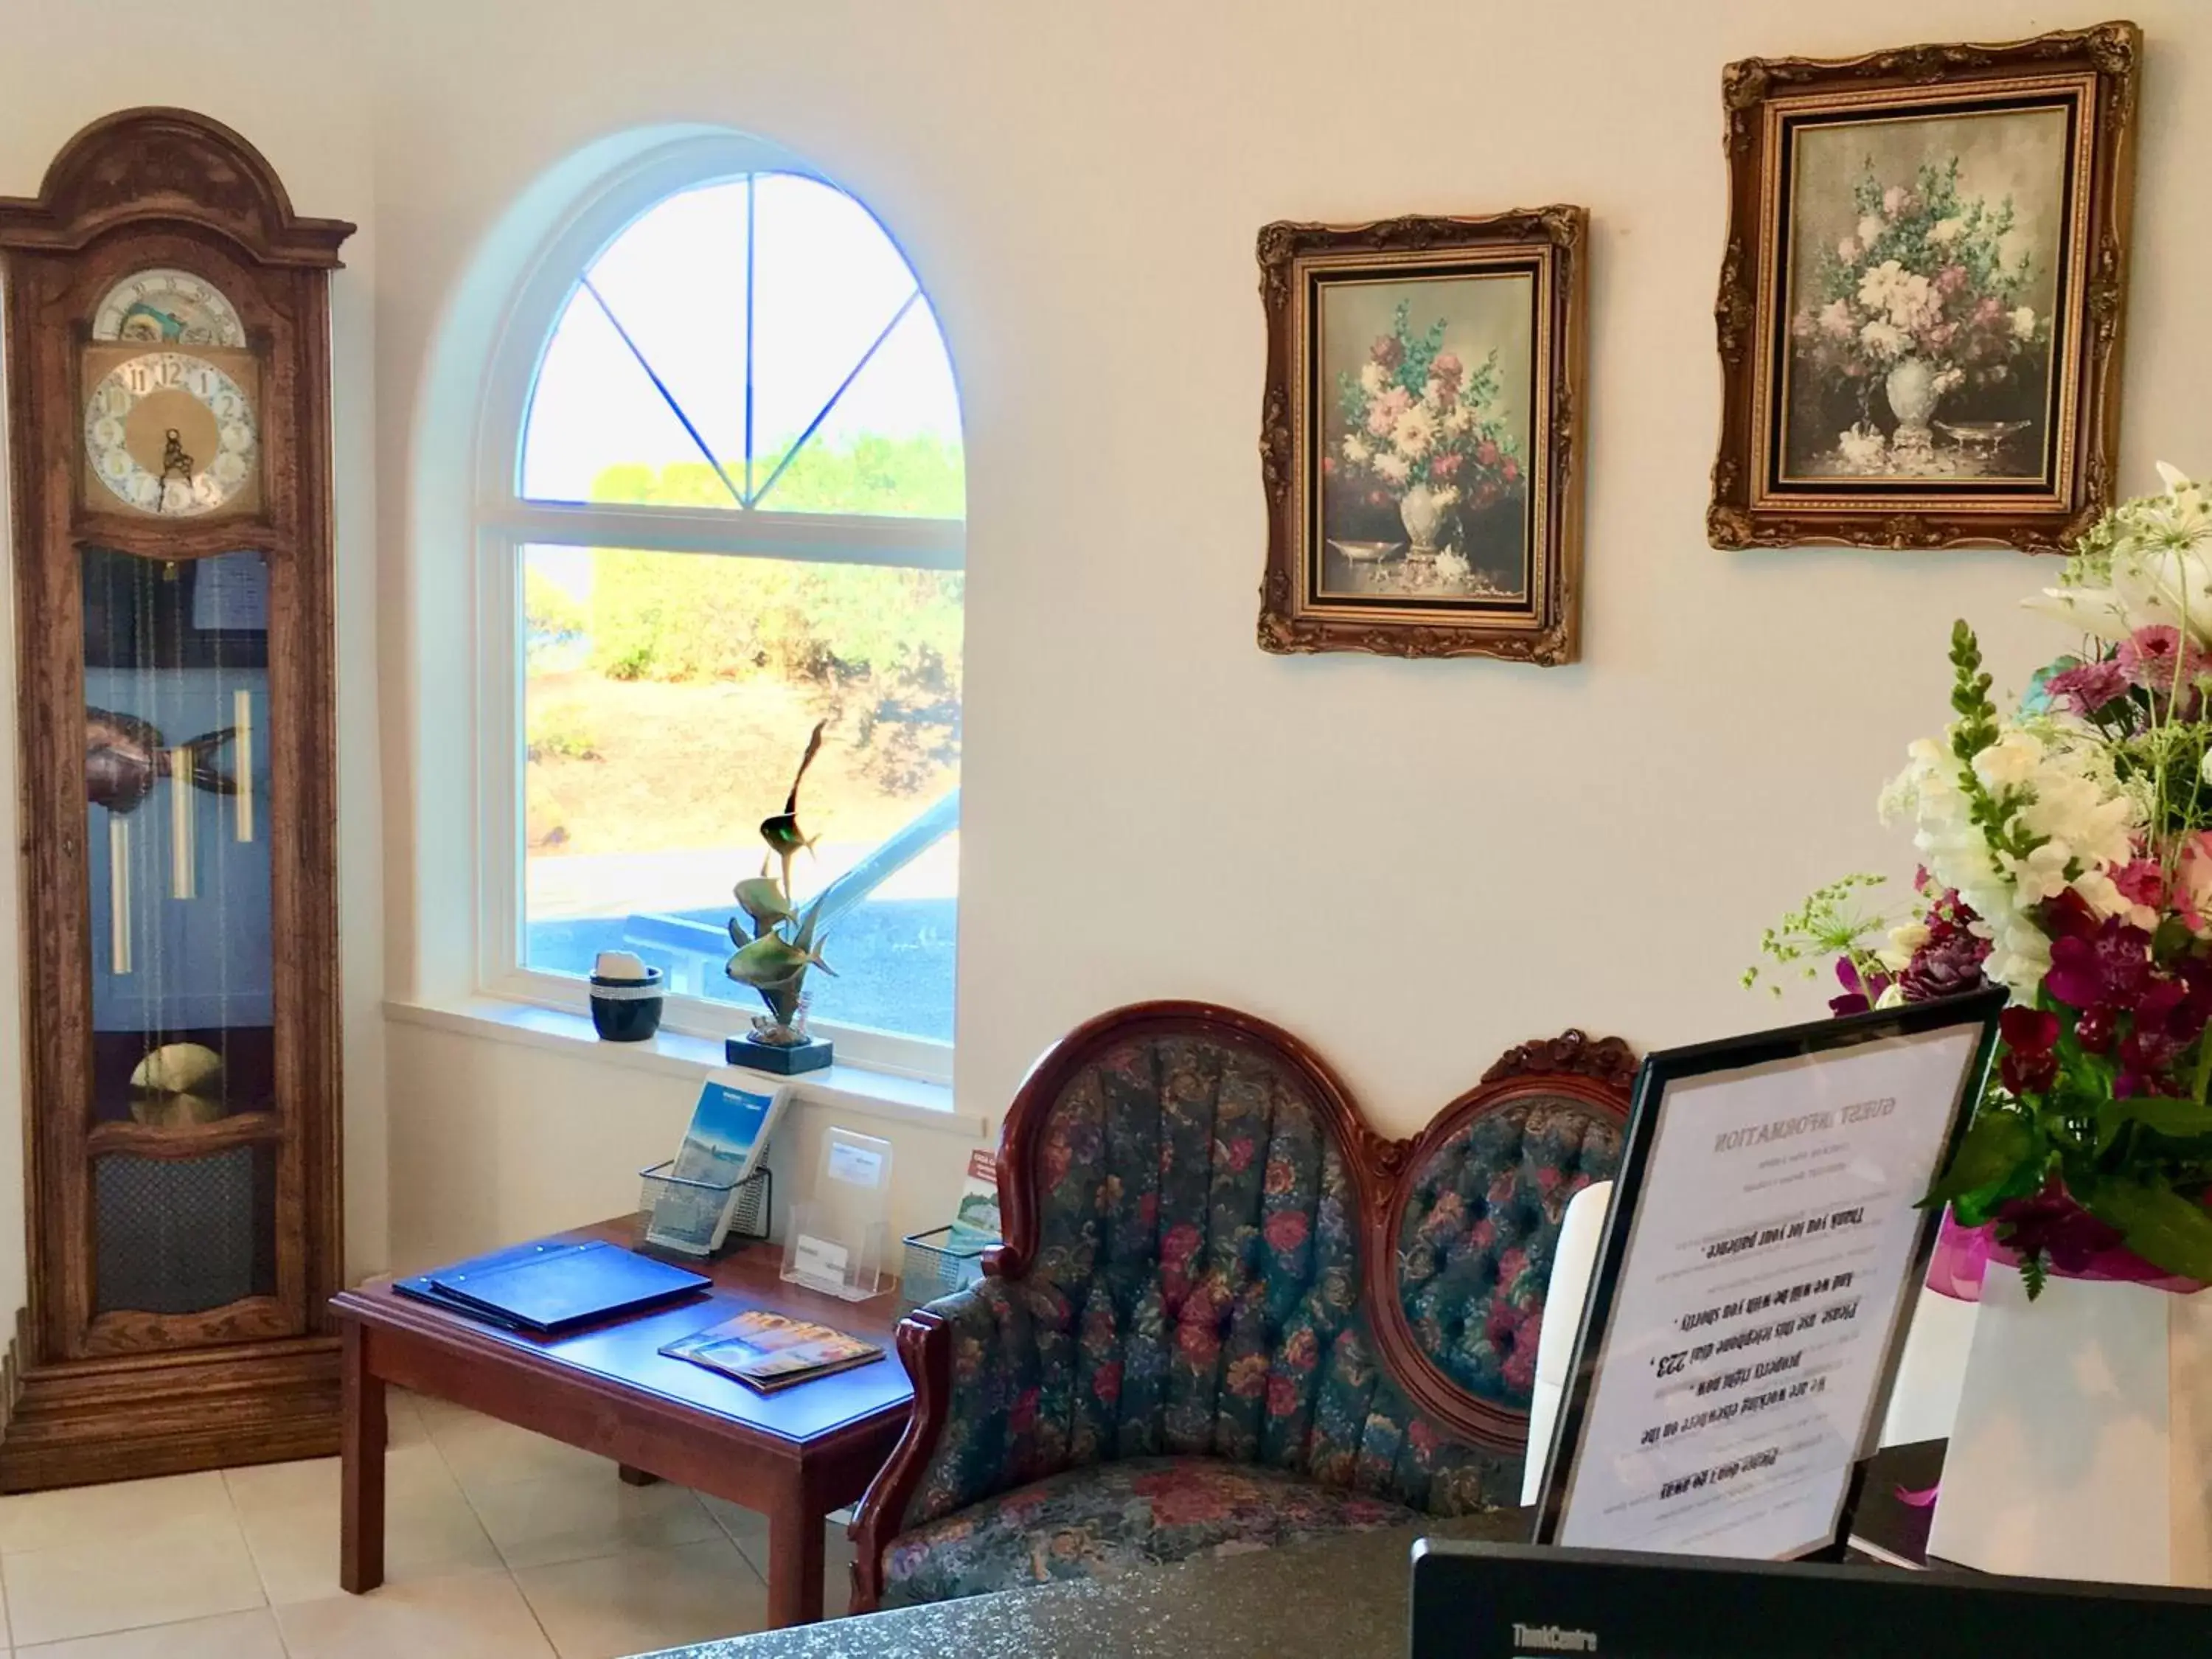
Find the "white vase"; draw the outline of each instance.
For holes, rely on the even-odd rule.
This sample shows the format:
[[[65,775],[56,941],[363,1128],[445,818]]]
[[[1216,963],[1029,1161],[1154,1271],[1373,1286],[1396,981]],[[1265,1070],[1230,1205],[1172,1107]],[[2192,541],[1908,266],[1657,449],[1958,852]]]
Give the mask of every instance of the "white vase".
[[[1936,371],[1925,360],[1912,355],[1899,358],[1889,370],[1884,383],[1885,394],[1898,423],[1891,441],[1894,449],[1924,449],[1933,446],[1929,423],[1941,397],[1936,387]]]
[[[1931,1556],[1983,1571],[2104,1582],[2212,1587],[2212,1293],[2183,1297],[2136,1285],[2053,1279],[2032,1306],[2016,1271],[1993,1266],[1983,1293],[1957,1419],[1949,1441],[1929,1544]]]
[[[1407,489],[1399,501],[1401,518],[1411,540],[1409,556],[1432,560],[1439,550],[1439,533],[1444,520],[1445,507],[1426,483],[1417,483]]]

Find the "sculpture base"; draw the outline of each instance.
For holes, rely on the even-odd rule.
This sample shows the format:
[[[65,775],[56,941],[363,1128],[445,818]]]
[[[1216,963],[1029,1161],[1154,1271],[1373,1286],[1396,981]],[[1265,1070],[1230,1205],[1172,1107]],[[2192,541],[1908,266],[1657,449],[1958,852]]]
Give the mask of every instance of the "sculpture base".
[[[726,1038],[726,1060],[729,1065],[787,1076],[823,1069],[832,1064],[833,1045],[830,1041],[817,1038],[793,1046],[764,1042],[748,1036]]]

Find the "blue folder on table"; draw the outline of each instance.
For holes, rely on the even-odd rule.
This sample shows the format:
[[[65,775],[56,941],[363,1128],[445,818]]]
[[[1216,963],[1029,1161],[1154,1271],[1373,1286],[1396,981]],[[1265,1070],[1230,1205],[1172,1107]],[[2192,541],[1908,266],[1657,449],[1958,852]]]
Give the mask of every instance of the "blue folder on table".
[[[635,1311],[691,1294],[710,1284],[704,1276],[639,1255],[603,1240],[546,1241],[516,1247],[395,1282],[396,1291],[511,1329],[549,1336],[620,1313]]]

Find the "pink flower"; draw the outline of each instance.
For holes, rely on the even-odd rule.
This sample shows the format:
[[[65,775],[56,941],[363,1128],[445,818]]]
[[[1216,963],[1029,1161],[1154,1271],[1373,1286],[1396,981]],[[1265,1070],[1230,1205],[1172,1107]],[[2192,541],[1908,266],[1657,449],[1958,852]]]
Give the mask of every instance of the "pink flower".
[[[1403,362],[1404,346],[1394,337],[1378,337],[1374,342],[1370,349],[1370,356],[1374,361],[1386,368],[1395,369]]]
[[[1268,1245],[1277,1252],[1287,1254],[1297,1249],[1305,1243],[1308,1234],[1307,1218],[1303,1212],[1293,1210],[1279,1211],[1267,1219],[1264,1228],[1264,1234]]]
[[[2126,670],[2117,661],[2107,659],[2084,663],[2051,677],[2045,683],[2045,690],[2052,701],[2075,714],[2090,716],[2126,692],[2131,681]]]
[[[2130,681],[2160,696],[2180,696],[2193,702],[2198,680],[2212,674],[2212,664],[2198,648],[2183,641],[2178,629],[2169,624],[2140,628],[2117,650],[2116,663]]]
[[[2191,931],[2201,935],[2212,931],[2212,832],[2199,831],[2186,841],[2172,894],[2177,909]]]
[[[1455,354],[1447,351],[1440,353],[1432,362],[1430,373],[1437,378],[1449,382],[1455,382],[1463,373],[1463,364]]]
[[[1493,467],[1497,465],[1499,456],[1498,449],[1495,443],[1488,440],[1484,440],[1476,447],[1475,458],[1479,465],[1486,468]]]
[[[2155,910],[2163,901],[2165,884],[2161,870],[2156,861],[2138,857],[2112,873],[2115,886],[2131,903]]]
[[[1428,470],[1432,479],[1441,482],[1449,480],[1460,469],[1462,457],[1455,453],[1448,453],[1432,457]]]
[[[1972,314],[1972,320],[1982,325],[1994,325],[2005,313],[2002,301],[1994,296],[1985,295],[1978,303]]]
[[[1501,477],[1508,483],[1516,481],[1520,475],[1520,470],[1516,460],[1509,457],[1504,462],[1500,470]]]
[[[1910,204],[1915,204],[1917,200],[1909,187],[1902,185],[1892,185],[1885,191],[1882,199],[1884,212],[1893,219]]]

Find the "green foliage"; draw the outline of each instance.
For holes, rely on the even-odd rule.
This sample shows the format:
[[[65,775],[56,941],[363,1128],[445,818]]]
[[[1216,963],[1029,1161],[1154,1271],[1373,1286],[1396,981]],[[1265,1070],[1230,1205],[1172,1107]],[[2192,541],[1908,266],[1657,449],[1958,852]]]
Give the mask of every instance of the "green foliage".
[[[538,570],[526,569],[524,579],[524,612],[526,626],[531,635],[556,641],[568,639],[584,633],[588,626],[588,614],[583,605],[563,587]]]
[[[1814,890],[1797,908],[1784,915],[1779,926],[1763,931],[1759,949],[1777,967],[1793,968],[1803,979],[1814,980],[1826,960],[1839,957],[1849,959],[1859,974],[1861,985],[1876,984],[1883,975],[1873,939],[1889,927],[1889,918],[1881,912],[1861,909],[1859,895],[1884,884],[1885,877],[1856,872]],[[1741,981],[1747,990],[1759,983],[1762,969],[1755,964],[1745,970]],[[1778,998],[1783,994],[1778,983],[1768,987]]]
[[[855,740],[878,783],[890,793],[910,793],[937,767],[957,762],[965,576],[961,573],[875,566],[596,549],[587,622],[592,666],[609,678],[678,682],[765,677],[817,688],[836,719],[851,714]],[[609,467],[594,483],[593,500],[640,505],[728,507],[729,494],[713,467],[702,461],[654,470],[635,466]],[[791,506],[810,490],[811,444],[777,484],[774,498]],[[929,494],[909,468],[900,487],[918,500]],[[958,508],[957,466],[949,498],[941,488],[931,500]],[[784,496],[797,478],[799,496]]]
[[[1977,635],[1962,618],[1954,623],[1949,656],[1955,673],[1951,705],[1957,717],[1950,729],[1950,748],[1960,763],[1958,783],[1968,801],[1972,821],[1982,829],[1996,852],[2023,859],[2051,839],[2029,830],[2019,814],[2033,800],[2032,791],[2012,786],[1992,793],[1974,769],[1974,759],[1999,740],[1996,711],[1990,696],[1993,679],[1984,668]]]
[[[567,710],[545,713],[533,710],[529,717],[526,736],[526,759],[535,762],[556,757],[580,760],[597,760],[602,757],[596,735],[588,725]]]
[[[1886,187],[1869,158],[1853,192],[1859,217],[1881,220],[1883,229],[1855,261],[1844,261],[1831,251],[1821,257],[1821,283],[1826,299],[1855,296],[1861,268],[1893,259],[1907,270],[1929,273],[1950,264],[1963,267],[1972,292],[1996,296],[2008,307],[2033,274],[2031,256],[2024,251],[2010,266],[2003,260],[2002,242],[2015,223],[2015,209],[2008,196],[1993,208],[1978,197],[1962,200],[1959,191],[1960,161],[1954,157],[1945,168],[1923,162],[1898,213],[1886,212]]]
[[[863,435],[839,444],[817,437],[801,449],[763,495],[763,506],[777,510],[945,518],[961,518],[965,512],[964,454],[960,444],[927,435],[902,439]],[[756,463],[756,486],[766,486],[773,465],[766,472]],[[785,445],[769,452],[780,456]]]

